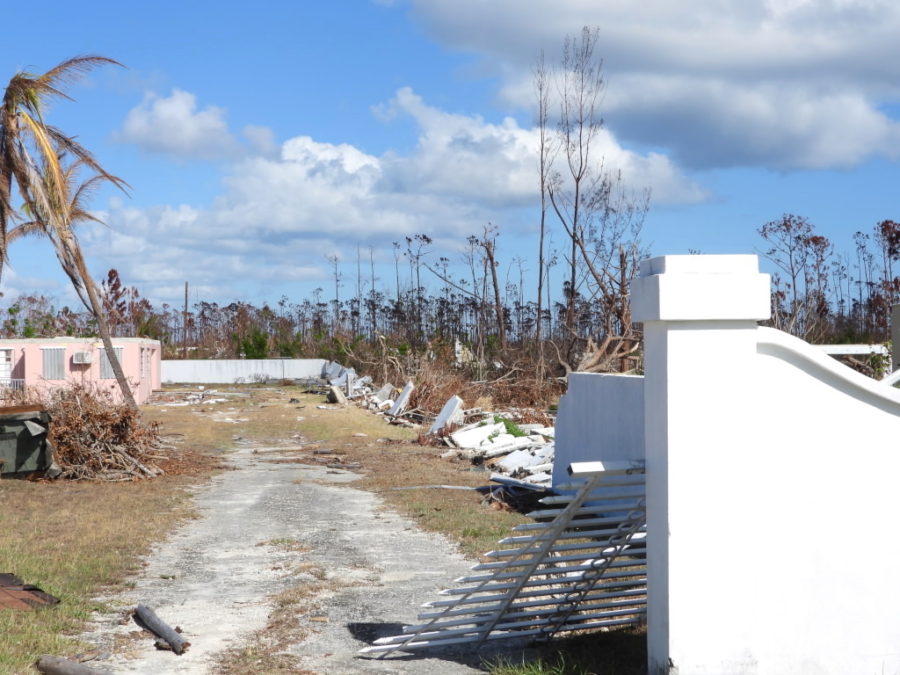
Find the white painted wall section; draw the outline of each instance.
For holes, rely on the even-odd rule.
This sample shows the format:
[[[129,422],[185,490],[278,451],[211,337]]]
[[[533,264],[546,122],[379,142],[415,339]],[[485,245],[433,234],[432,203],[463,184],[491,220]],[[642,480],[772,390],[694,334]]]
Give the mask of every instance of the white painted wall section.
[[[900,538],[892,536],[900,506],[900,393],[852,371],[805,342],[755,324],[769,312],[769,279],[758,271],[756,256],[668,256],[647,261],[633,287],[633,309],[645,332],[645,420],[648,532],[648,654],[650,673],[722,675],[900,673]]]
[[[164,383],[194,383],[205,384],[245,382],[253,382],[264,376],[270,380],[320,378],[325,359],[224,359],[222,360],[163,360],[161,366],[161,378]]]
[[[573,373],[568,376],[566,392],[560,401],[555,427],[555,454],[552,482],[554,486],[573,482],[566,470],[571,463],[587,461],[644,460],[644,396],[642,376],[613,375],[586,373]]]

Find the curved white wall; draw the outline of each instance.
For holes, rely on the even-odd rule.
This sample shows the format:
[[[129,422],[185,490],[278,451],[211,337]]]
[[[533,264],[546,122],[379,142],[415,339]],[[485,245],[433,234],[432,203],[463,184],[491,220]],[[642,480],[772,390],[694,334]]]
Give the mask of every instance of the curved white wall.
[[[802,341],[755,324],[768,315],[768,281],[753,256],[671,256],[646,262],[633,286],[635,318],[645,325],[645,382],[644,386],[648,537],[648,657],[651,674],[756,675],[794,673],[844,675],[900,672],[900,539],[894,533],[900,509],[900,393],[854,372]]]

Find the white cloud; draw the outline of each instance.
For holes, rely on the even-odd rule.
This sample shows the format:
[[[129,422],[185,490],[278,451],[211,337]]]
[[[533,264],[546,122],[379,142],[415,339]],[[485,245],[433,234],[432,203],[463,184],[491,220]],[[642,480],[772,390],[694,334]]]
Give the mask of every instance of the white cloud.
[[[220,194],[206,209],[190,205],[137,208],[114,202],[109,212],[102,215],[110,228],[85,228],[85,240],[92,255],[119,269],[148,294],[161,293],[187,278],[195,285],[218,286],[223,297],[251,278],[267,283],[328,279],[324,256],[337,252],[343,260],[355,256],[357,247],[375,246],[383,260],[392,258],[392,243],[423,232],[444,252],[458,249],[489,220],[511,235],[531,225],[523,220],[522,207],[538,209],[537,132],[508,118],[494,125],[477,116],[451,114],[430,106],[406,87],[378,110],[384,119],[399,115],[412,119],[418,128],[418,144],[407,154],[388,153],[375,157],[352,145],[323,143],[302,135],[284,142],[278,155],[245,157],[230,164]],[[626,184],[637,189],[652,187],[657,198],[672,202],[696,201],[705,195],[662,154],[641,155],[622,148],[611,133],[605,131],[597,141],[608,168],[622,171]]]
[[[507,103],[533,107],[530,67],[541,47],[551,62],[557,58],[564,36],[577,34],[584,25],[599,27],[598,53],[604,58],[608,86],[604,114],[612,130],[626,142],[661,148],[693,167],[760,166],[781,169],[851,166],[875,155],[897,156],[900,125],[883,108],[900,102],[900,60],[892,58],[900,25],[900,5],[890,0],[731,0],[697,0],[687,12],[684,5],[661,0],[636,3],[625,0],[540,0],[528,3],[506,0],[485,3],[474,0],[412,0],[414,14],[434,36],[449,46],[479,54],[482,67],[503,81],[500,97]]]
[[[121,141],[135,144],[144,150],[181,159],[208,159],[215,160],[236,158],[251,151],[265,155],[274,151],[275,145],[272,131],[264,127],[250,126],[244,128],[243,135],[249,141],[250,149],[240,143],[228,128],[224,109],[213,106],[198,109],[196,96],[190,92],[174,89],[169,97],[161,97],[153,93],[147,93],[141,103],[129,112],[116,138]]]

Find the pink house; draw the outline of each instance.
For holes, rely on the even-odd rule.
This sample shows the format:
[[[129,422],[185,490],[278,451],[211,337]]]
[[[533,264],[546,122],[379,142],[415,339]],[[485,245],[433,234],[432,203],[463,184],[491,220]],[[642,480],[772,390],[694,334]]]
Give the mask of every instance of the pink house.
[[[108,390],[119,399],[121,395],[102,343],[99,339],[58,337],[31,339],[0,339],[0,398],[4,389],[33,388],[37,390],[47,390],[73,383],[96,386]],[[141,338],[113,338],[113,344],[125,375],[131,385],[133,396],[139,404],[147,402],[153,390],[161,387],[161,346],[159,341]]]

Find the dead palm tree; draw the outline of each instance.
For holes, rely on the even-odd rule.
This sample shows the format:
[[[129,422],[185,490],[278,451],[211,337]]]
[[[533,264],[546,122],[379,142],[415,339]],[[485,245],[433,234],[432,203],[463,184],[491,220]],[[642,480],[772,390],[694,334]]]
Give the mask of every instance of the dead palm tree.
[[[97,321],[98,331],[111,367],[126,403],[132,407],[137,407],[132,392],[113,347],[108,322],[93,279],[87,269],[74,226],[83,221],[103,222],[85,209],[85,201],[101,182],[109,181],[124,189],[124,181],[114,176],[96,174],[79,184],[79,172],[86,163],[81,158],[65,164],[62,157],[56,157],[54,162],[44,162],[40,174],[31,176],[25,191],[26,211],[33,217],[30,221],[22,223],[8,232],[7,241],[12,242],[21,237],[31,235],[44,235],[51,241],[62,268],[69,278],[78,296]]]

